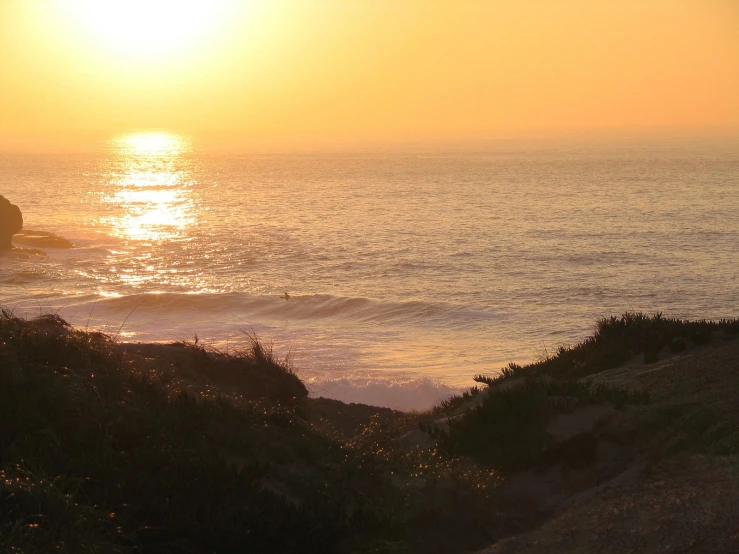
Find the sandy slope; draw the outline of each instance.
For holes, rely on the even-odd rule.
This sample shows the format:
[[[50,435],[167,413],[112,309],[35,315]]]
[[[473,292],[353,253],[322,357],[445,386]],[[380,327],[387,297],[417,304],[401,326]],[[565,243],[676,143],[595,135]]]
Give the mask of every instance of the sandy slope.
[[[586,466],[574,467],[563,458],[550,466],[514,475],[504,487],[503,494],[526,496],[532,508],[548,514],[543,524],[528,532],[505,539],[481,551],[488,554],[507,553],[739,552],[739,457],[735,453],[739,444],[739,340],[711,345],[651,365],[633,364],[603,372],[593,377],[595,381],[648,389],[652,400],[648,406],[610,413],[605,410],[582,411],[578,422],[569,414],[572,425],[579,426],[580,441],[591,442],[595,457]]]

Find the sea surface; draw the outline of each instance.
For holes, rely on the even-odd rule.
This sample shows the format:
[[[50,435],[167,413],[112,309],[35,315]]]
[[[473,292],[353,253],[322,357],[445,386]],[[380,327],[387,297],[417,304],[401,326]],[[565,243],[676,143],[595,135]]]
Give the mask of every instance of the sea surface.
[[[26,229],[54,232],[73,241],[73,250],[46,250],[47,257],[0,257],[0,305],[26,317],[55,311],[78,327],[100,329],[124,341],[197,341],[225,351],[242,346],[250,332],[273,344],[279,356],[288,356],[314,395],[409,409],[425,409],[452,393],[473,385],[476,373],[494,374],[510,362],[526,363],[587,336],[598,318],[630,311],[660,312],[679,318],[739,317],[739,141],[627,141],[526,146],[501,144],[474,151],[341,153],[281,155],[218,153],[202,150],[191,140],[162,132],[117,137],[84,154],[0,154],[0,193],[22,208]]]

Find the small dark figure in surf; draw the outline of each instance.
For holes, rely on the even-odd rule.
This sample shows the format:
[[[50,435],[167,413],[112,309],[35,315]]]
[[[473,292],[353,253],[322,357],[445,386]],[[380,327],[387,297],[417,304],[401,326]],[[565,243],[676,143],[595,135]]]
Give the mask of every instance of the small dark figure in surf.
[[[290,296],[287,292],[288,291],[285,291],[283,296],[280,297],[283,298],[287,301],[290,300],[291,297]]]
[[[22,214],[18,206],[10,203],[7,199],[0,195],[0,251],[12,249],[12,236],[22,230],[23,226],[23,221]]]

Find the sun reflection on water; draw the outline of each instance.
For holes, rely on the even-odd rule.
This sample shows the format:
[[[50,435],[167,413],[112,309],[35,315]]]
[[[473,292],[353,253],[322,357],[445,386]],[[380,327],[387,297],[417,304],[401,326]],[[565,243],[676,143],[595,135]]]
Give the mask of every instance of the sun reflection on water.
[[[108,197],[105,201],[127,206],[127,213],[116,217],[113,226],[119,233],[129,239],[141,241],[155,241],[178,238],[183,230],[194,222],[191,201],[188,197],[187,193],[179,190],[122,190]]]
[[[148,292],[172,287],[188,291],[203,289],[202,279],[190,255],[190,245],[196,236],[195,230],[200,223],[201,209],[194,174],[194,164],[190,142],[174,134],[157,132],[132,134],[118,137],[110,141],[102,185],[98,198],[100,212],[97,223],[105,233],[115,238],[107,256],[104,272],[91,269],[101,284],[98,291],[101,296],[123,294],[132,289]]]
[[[188,141],[176,134],[158,133],[138,133],[115,138],[112,142],[115,169],[111,175],[109,191],[102,200],[111,207],[112,215],[102,220],[115,236],[132,241],[155,242],[184,238],[186,229],[196,222],[195,204],[192,191],[192,178],[188,169],[187,154],[191,148]]]

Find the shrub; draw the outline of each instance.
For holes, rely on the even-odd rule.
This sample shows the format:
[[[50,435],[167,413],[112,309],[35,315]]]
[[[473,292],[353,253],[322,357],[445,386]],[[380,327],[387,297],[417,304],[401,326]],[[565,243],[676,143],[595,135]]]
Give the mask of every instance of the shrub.
[[[724,319],[717,321],[690,321],[664,317],[660,312],[651,316],[640,313],[628,312],[619,317],[614,316],[601,319],[597,322],[594,334],[574,346],[560,346],[553,355],[524,367],[512,366],[503,369],[499,377],[493,378],[480,376],[483,382],[510,378],[517,375],[543,374],[562,379],[577,379],[619,366],[639,354],[644,354],[644,363],[651,363],[658,360],[659,353],[666,345],[672,352],[679,352],[688,346],[688,342],[695,346],[707,344],[720,331],[730,336],[735,335],[739,329],[739,319]]]
[[[479,403],[459,416],[447,419],[447,426],[428,426],[427,428],[439,442],[443,450],[451,455],[467,455],[484,464],[505,472],[525,468],[534,464],[542,453],[552,442],[545,430],[547,422],[553,414],[570,410],[580,405],[609,402],[621,408],[624,404],[643,403],[648,401],[647,394],[630,392],[625,389],[581,382],[527,379],[518,384],[503,390],[493,388]]]

